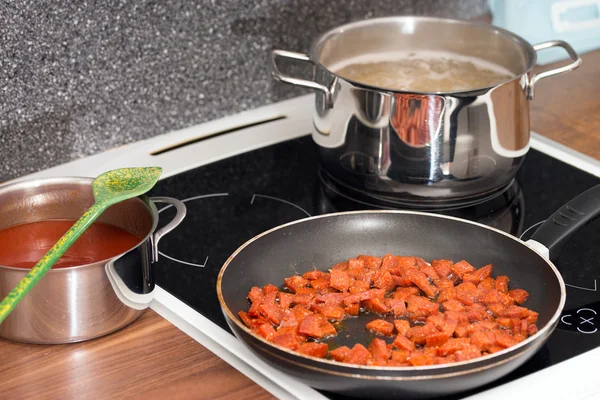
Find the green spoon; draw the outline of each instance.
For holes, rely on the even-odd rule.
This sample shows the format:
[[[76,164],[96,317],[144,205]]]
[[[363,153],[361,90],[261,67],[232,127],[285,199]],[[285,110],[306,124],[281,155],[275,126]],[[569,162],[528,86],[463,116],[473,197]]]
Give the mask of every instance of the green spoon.
[[[105,172],[93,180],[92,187],[95,202],[70,229],[61,238],[2,301],[0,305],[0,325],[23,298],[52,267],[56,262],[85,231],[108,207],[122,201],[139,196],[149,191],[157,182],[162,172],[162,167],[148,167],[146,168],[123,168]]]

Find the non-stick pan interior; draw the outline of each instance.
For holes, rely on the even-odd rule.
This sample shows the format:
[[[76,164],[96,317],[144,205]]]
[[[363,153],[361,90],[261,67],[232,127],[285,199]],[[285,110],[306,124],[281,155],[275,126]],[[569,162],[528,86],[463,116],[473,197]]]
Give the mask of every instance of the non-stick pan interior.
[[[326,270],[336,263],[362,254],[382,256],[388,254],[423,257],[427,262],[435,259],[466,260],[477,268],[493,263],[493,276],[506,275],[510,276],[510,288],[523,288],[531,294],[525,305],[539,313],[538,327],[542,328],[552,317],[560,303],[561,291],[559,280],[553,270],[544,259],[521,242],[501,232],[468,222],[429,214],[389,211],[332,214],[296,222],[268,232],[245,245],[230,261],[222,275],[221,288],[224,302],[235,316],[241,310],[247,310],[249,306],[246,296],[250,288],[255,285],[261,286],[270,283],[281,287],[284,278],[296,273],[301,274],[313,268]]]

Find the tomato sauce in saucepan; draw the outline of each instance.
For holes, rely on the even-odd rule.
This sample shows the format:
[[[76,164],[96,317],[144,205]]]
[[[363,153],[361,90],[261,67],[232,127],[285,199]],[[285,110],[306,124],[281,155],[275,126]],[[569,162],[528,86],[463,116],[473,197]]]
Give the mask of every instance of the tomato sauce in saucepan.
[[[70,220],[47,220],[19,225],[0,230],[0,265],[21,268],[32,268],[73,225],[76,221]],[[52,268],[62,268],[88,264],[108,259],[120,254],[134,247],[140,242],[141,238],[120,228],[100,223],[93,223],[56,263]]]

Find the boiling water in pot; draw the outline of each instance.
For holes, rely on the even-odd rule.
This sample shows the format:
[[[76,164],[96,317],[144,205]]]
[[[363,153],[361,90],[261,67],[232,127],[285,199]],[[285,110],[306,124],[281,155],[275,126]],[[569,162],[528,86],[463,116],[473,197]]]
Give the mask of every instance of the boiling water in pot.
[[[468,90],[492,86],[501,83],[515,75],[503,67],[478,58],[443,52],[411,52],[379,55],[366,55],[347,60],[330,69],[343,78],[368,85],[393,90],[420,92],[444,92]]]

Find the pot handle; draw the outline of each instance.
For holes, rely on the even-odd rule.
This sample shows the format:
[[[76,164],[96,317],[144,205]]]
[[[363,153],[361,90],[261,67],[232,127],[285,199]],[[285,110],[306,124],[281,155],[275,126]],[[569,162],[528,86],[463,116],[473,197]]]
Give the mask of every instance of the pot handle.
[[[277,59],[278,57],[301,61],[312,62],[309,56],[305,54],[276,49],[272,51],[271,56],[270,70],[273,77],[277,80],[281,82],[311,89],[317,90],[323,93],[325,97],[325,104],[329,109],[333,103],[333,98],[332,91],[327,87],[314,81],[307,80],[299,78],[295,78],[285,74],[280,71],[277,66]]]
[[[186,215],[187,209],[184,203],[179,200],[169,197],[151,197],[150,200],[154,203],[166,203],[176,208],[176,215],[170,222],[160,229],[155,232],[151,237],[152,241],[152,262],[158,261],[158,244],[161,238],[170,232],[182,222]]]
[[[556,258],[563,246],[567,243],[571,236],[597,217],[600,213],[600,185],[596,185],[581,194],[567,203],[558,210],[538,229],[527,243],[535,248],[541,248],[536,244],[540,244],[548,250],[550,259]]]
[[[545,78],[562,74],[573,70],[580,66],[582,62],[581,58],[573,48],[566,42],[558,40],[553,40],[533,45],[533,49],[537,52],[546,49],[554,47],[560,47],[565,50],[573,61],[569,64],[553,69],[535,74],[530,79],[530,81],[527,87],[527,96],[529,100],[532,100],[534,95],[534,87],[537,81]]]

